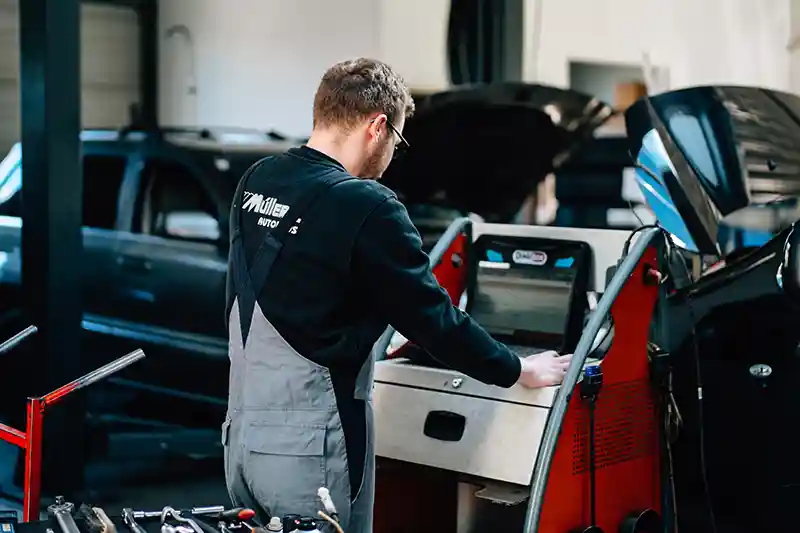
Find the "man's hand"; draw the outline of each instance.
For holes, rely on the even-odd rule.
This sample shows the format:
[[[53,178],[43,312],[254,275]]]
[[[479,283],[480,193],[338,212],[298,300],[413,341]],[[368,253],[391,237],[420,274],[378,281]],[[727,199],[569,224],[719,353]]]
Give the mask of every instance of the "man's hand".
[[[572,359],[572,354],[560,355],[554,351],[548,351],[521,359],[522,370],[518,383],[527,388],[537,388],[557,385],[561,383]]]

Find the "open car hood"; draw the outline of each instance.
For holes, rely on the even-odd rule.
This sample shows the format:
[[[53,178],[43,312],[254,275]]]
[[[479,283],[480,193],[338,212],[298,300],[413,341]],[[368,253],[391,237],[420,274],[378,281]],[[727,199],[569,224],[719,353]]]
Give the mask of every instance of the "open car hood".
[[[404,135],[411,146],[410,150],[391,165],[384,176],[383,183],[393,189],[406,203],[433,205],[477,214],[489,221],[510,221],[537,183],[565,161],[581,142],[591,137],[594,131],[612,115],[612,108],[592,97],[573,91],[546,86],[515,83],[463,87],[428,96],[418,103],[416,115],[406,123]]]
[[[625,117],[631,154],[638,166],[637,179],[647,200],[661,224],[690,250],[711,254],[719,253],[717,232],[721,218],[750,205],[775,201],[783,197],[800,195],[800,97],[780,92],[752,87],[706,86],[669,92],[640,100],[628,109]]]

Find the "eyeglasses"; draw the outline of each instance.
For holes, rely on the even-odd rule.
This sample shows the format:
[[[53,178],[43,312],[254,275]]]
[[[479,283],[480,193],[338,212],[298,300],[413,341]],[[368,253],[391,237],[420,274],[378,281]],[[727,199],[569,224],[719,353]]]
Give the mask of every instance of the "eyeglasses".
[[[395,145],[395,154],[401,153],[410,148],[410,144],[408,142],[390,120],[387,117],[386,122],[387,125],[397,137],[398,139]],[[374,123],[376,119],[374,119],[369,122]]]
[[[389,128],[397,135],[398,141],[395,145],[395,150],[404,151],[409,148],[410,148],[410,144],[408,142],[398,130],[391,121],[387,119],[386,123]]]

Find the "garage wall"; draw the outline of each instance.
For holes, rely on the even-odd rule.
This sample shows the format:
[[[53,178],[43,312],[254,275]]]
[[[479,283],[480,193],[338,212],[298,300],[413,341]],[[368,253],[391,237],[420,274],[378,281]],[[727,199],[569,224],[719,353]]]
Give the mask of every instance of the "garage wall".
[[[311,128],[313,94],[324,70],[334,62],[356,56],[379,56],[381,3],[372,0],[160,0],[159,16],[160,34],[160,119],[162,123],[175,125],[240,126],[279,130],[290,135],[307,135]],[[190,31],[191,46],[184,32],[167,39],[166,32],[177,25],[183,26]]]
[[[380,0],[380,57],[398,71],[413,90],[421,92],[433,92],[443,90],[449,86],[449,77],[447,69],[446,46],[450,0]]]
[[[442,90],[448,86],[445,47],[450,0],[225,0],[160,0],[161,64],[160,119],[169,124],[237,125],[281,130],[291,135],[307,135],[311,125],[311,99],[321,72],[334,61],[353,56],[374,56],[391,63],[414,89],[422,91]],[[524,80],[568,87],[571,62],[604,63],[637,68],[647,53],[653,66],[667,71],[670,88],[709,83],[755,84],[789,90],[792,78],[788,45],[790,30],[790,3],[798,0],[525,0],[525,39]],[[194,46],[189,48],[184,37],[164,38],[166,29],[182,24],[190,30]],[[537,2],[542,16],[536,24]]]
[[[82,114],[84,127],[120,127],[130,123],[129,105],[140,102],[140,56],[138,16],[134,10],[129,8],[88,4],[82,7],[82,25],[81,30]]]
[[[790,38],[787,46],[790,56],[790,86],[793,92],[800,93],[800,0],[790,0]]]
[[[524,67],[525,78],[561,86],[569,85],[569,61],[601,62],[640,65],[644,54],[649,54],[653,65],[668,69],[672,88],[715,83],[758,85],[787,90],[790,86],[788,43],[790,30],[789,13],[789,0],[593,0],[526,0],[526,59]],[[536,24],[537,1],[541,17]]]
[[[128,123],[128,106],[140,98],[139,73],[138,20],[134,11],[127,8],[90,4],[82,6],[82,111],[84,127],[119,127]],[[0,154],[4,155],[13,143],[19,140],[20,132],[19,73],[20,69],[18,0],[0,0]]]
[[[649,55],[652,66],[667,70],[671,88],[717,83],[760,85],[779,89],[800,91],[800,0],[525,0],[524,58],[523,69],[524,80],[566,87],[570,81],[570,62],[605,63],[626,67],[641,66],[644,54]],[[381,0],[381,55],[402,73],[412,87],[439,90],[448,87],[445,47],[450,0]],[[794,53],[794,69],[790,69],[791,53],[787,48],[792,24],[795,20],[796,47]]]

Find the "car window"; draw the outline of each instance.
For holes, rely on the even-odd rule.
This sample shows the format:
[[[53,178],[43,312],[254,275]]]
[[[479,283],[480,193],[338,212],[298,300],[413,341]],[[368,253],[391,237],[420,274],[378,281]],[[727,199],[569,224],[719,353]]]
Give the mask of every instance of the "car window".
[[[119,194],[124,177],[127,161],[125,157],[109,155],[85,155],[83,159],[84,182],[83,187],[83,225],[95,228],[114,229],[116,220]],[[17,143],[0,164],[0,215],[21,217],[22,185],[21,150]]]
[[[83,159],[83,173],[84,177],[83,190],[83,224],[88,227],[106,229],[115,229],[120,191],[123,182],[127,161],[124,157],[114,156],[85,155]]]
[[[142,233],[162,237],[200,241],[217,241],[220,237],[220,230],[214,202],[197,177],[188,167],[176,162],[151,158],[147,163],[143,175],[143,186],[141,206],[137,228]]]

